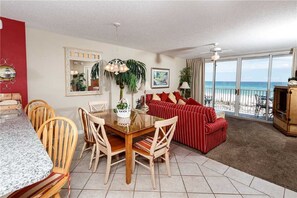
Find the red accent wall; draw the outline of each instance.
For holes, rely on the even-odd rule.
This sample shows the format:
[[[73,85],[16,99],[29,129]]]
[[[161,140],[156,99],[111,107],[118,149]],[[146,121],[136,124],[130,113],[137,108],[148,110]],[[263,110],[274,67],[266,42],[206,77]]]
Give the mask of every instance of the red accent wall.
[[[16,82],[13,84],[9,84],[9,89],[2,89],[6,85],[0,84],[0,93],[21,93],[23,102],[23,106],[27,104],[28,100],[27,77],[26,51],[26,40],[25,23],[20,21],[13,20],[2,17],[0,17],[3,23],[3,27],[0,31],[0,49],[1,59],[6,59],[9,66],[11,64],[15,67],[16,73]]]

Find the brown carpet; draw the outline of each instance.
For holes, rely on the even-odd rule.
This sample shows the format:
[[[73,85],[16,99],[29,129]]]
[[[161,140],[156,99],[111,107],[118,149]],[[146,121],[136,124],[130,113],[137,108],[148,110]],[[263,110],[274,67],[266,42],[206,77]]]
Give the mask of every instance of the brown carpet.
[[[229,127],[227,131],[227,141],[205,155],[210,158],[250,174],[277,184],[292,190],[297,191],[297,138],[285,136],[270,124],[253,121],[243,120],[229,117],[227,120],[229,124]]]

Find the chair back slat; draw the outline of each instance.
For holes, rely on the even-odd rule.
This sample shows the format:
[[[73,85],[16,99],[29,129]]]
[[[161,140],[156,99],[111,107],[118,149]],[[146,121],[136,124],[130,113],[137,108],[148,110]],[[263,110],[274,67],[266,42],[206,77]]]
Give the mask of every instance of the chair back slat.
[[[51,158],[52,158],[53,148],[53,141],[48,141],[48,149],[49,147],[48,153],[50,157]],[[50,128],[48,132],[48,136],[49,140],[53,140],[53,136],[54,138],[53,133],[53,128]]]
[[[60,129],[62,130],[58,133],[60,133],[59,142],[59,151],[58,160],[57,164],[58,162],[58,167],[61,167],[61,162],[63,154],[62,156],[63,149],[64,135],[64,128],[60,127],[62,128],[59,129],[59,125],[57,122],[56,126],[56,130],[61,130]]]
[[[78,107],[78,111],[82,128],[84,132],[85,140],[87,142],[95,142],[93,135],[90,129],[90,125],[88,115],[88,111],[85,109],[80,107],[79,109]]]
[[[108,109],[108,102],[106,101],[91,101],[87,104],[89,104],[90,112],[93,112],[104,111]]]
[[[173,137],[176,127],[176,125],[178,118],[176,115],[175,117],[165,120],[155,122],[155,128],[156,128],[153,140],[152,145],[150,149],[150,154],[153,155],[154,155],[155,152],[164,148],[168,148],[169,150],[170,143]],[[161,136],[161,140],[160,138]]]
[[[56,162],[58,158],[58,152],[59,140],[58,142],[59,138],[54,138],[54,152],[53,161]],[[53,126],[52,129],[52,130],[54,134],[54,137],[59,137],[59,131],[57,130],[53,130]]]
[[[108,140],[106,132],[104,127],[105,123],[104,119],[99,118],[94,116],[90,114],[88,114],[90,123],[91,129],[92,132],[96,142],[100,147],[105,148],[105,149],[107,152],[111,152],[111,146]]]
[[[37,105],[30,111],[29,116],[28,116],[35,131],[38,131],[39,127],[47,120],[50,118],[55,117],[55,113],[53,109],[53,108],[48,105],[43,105]]]
[[[66,118],[62,117],[55,117],[48,120],[44,123],[42,125],[38,131],[38,137],[41,138],[42,142],[52,161],[54,166],[54,169],[59,171],[59,172],[64,174],[69,172],[70,166],[73,156],[77,142],[78,136],[78,132],[75,124],[70,120]]]
[[[65,135],[63,145],[64,149],[63,147],[63,151],[62,164],[65,164],[67,155],[68,144],[69,138],[69,131],[70,133],[69,129],[69,125],[67,122],[66,125],[67,125],[64,134],[65,132]]]
[[[47,105],[47,102],[43,100],[37,99],[35,100],[33,100],[28,103],[25,107],[24,112],[29,116],[30,111],[36,106],[39,105]]]

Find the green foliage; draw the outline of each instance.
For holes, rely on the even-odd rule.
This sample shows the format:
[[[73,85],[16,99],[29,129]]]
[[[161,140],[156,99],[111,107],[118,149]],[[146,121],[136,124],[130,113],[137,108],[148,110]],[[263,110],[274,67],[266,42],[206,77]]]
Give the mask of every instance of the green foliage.
[[[122,102],[122,101],[117,105],[117,109],[127,109],[128,108],[128,104],[126,102]]]
[[[116,83],[116,84],[120,86],[121,90],[123,89],[125,85],[127,86],[129,91],[133,93],[137,92],[137,85],[140,81],[141,84],[144,84],[146,81],[146,65],[143,63],[142,62],[131,59],[130,59],[126,61],[125,62],[125,63],[129,69],[127,72],[121,73],[120,73],[116,75],[112,72],[104,71],[104,75],[108,78],[110,78],[115,79]]]
[[[187,67],[183,68],[180,72],[180,85],[184,82],[188,82],[190,86],[191,82],[191,76],[192,78],[191,69],[190,67]]]
[[[91,79],[94,80],[99,78],[100,74],[100,67],[104,65],[104,61],[103,60],[99,60],[101,61],[95,63],[92,67],[91,72]]]
[[[86,80],[84,76],[86,74],[82,73],[78,73],[77,75],[73,75],[73,79],[71,80],[71,84],[74,88],[74,91],[84,91],[86,90],[86,86],[85,84]]]
[[[180,82],[179,80],[180,84],[179,83],[180,87],[182,83],[185,82],[189,82],[187,83],[191,86],[192,75],[191,71],[192,72],[190,67],[186,66],[188,67],[183,68],[180,72]],[[185,97],[187,98],[191,96],[191,89],[186,89],[185,92]]]

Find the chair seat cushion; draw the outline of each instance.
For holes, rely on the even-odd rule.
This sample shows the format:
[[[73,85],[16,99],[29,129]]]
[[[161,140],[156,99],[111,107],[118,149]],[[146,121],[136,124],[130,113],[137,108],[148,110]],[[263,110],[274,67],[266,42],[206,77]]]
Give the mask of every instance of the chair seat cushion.
[[[8,198],[19,198],[38,197],[42,196],[44,194],[52,187],[60,181],[65,177],[68,176],[60,173],[58,173],[52,172],[49,176],[41,181],[38,182],[23,188],[11,194]]]
[[[150,153],[150,149],[152,145],[153,139],[153,137],[147,136],[146,138],[142,140],[135,143],[134,144],[133,146],[148,153]]]

